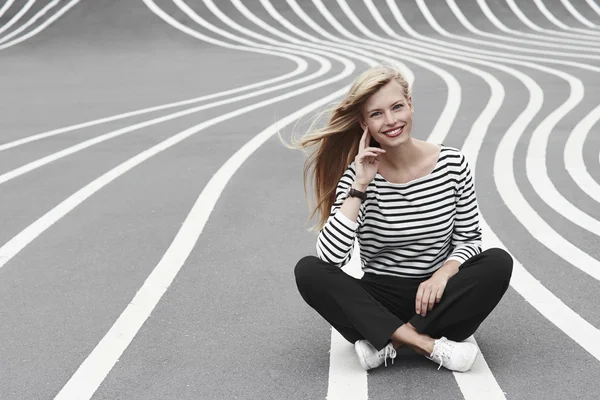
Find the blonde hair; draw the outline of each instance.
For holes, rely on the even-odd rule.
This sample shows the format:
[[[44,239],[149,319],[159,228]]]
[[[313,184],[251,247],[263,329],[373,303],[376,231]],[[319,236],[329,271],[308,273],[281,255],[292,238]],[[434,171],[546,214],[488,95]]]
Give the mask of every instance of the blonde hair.
[[[310,153],[304,164],[304,191],[310,210],[311,206],[307,192],[307,178],[311,176],[317,202],[307,220],[310,220],[318,211],[319,215],[318,224],[309,230],[321,230],[330,215],[331,208],[335,201],[336,187],[344,172],[353,161],[358,153],[360,140],[364,130],[360,126],[362,107],[367,99],[390,81],[395,80],[402,85],[404,98],[409,99],[411,95],[408,82],[402,74],[392,66],[380,65],[367,70],[357,77],[344,98],[330,110],[325,110],[322,114],[332,112],[328,122],[323,128],[314,129],[315,120],[305,135],[299,140],[292,139],[292,145],[283,144],[288,148],[297,149],[303,149],[314,146],[314,150]]]

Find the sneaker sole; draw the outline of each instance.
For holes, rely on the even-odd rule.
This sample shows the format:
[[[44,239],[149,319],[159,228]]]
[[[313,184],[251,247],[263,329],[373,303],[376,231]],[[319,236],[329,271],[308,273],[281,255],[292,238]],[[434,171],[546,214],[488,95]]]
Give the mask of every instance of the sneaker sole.
[[[371,369],[366,363],[364,360],[365,359],[365,355],[363,351],[359,341],[358,341],[353,345],[355,346],[355,350],[358,356],[358,361],[362,368],[366,370],[370,370]]]

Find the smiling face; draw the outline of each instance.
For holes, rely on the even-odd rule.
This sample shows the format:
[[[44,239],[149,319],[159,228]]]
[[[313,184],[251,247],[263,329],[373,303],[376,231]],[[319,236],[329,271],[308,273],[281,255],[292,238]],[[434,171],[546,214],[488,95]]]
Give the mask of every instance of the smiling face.
[[[402,85],[395,80],[392,80],[368,98],[362,108],[361,117],[361,127],[368,125],[369,131],[372,137],[384,147],[391,147],[406,142],[410,136],[412,125],[412,115],[413,111],[411,99],[406,99]]]

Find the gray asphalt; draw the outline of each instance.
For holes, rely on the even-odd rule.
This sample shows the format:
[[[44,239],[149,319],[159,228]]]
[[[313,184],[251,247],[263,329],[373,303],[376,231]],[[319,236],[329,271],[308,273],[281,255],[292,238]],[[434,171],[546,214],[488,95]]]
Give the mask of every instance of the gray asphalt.
[[[285,149],[275,135],[253,153],[227,184],[190,256],[155,309],[95,393],[92,399],[326,399],[328,389],[330,328],[298,295],[293,278],[293,266],[302,256],[314,253],[316,234],[308,232],[308,212],[302,185],[303,154]],[[357,69],[352,77],[213,125],[136,167],[104,187],[45,231],[0,269],[0,399],[21,400],[53,399],[115,322],[167,250],[200,193],[217,170],[246,142],[277,120],[350,83],[366,64],[349,54]],[[42,32],[17,45],[0,51],[0,146],[20,138],[100,118],[215,93],[283,75],[297,68],[289,59],[220,47],[187,35],[159,19],[139,0],[82,1]],[[511,289],[475,335],[492,373],[508,399],[597,399],[600,392],[600,362]],[[133,131],[72,154],[0,185],[0,247],[62,201],[98,177],[141,152],[196,124],[298,88],[294,86]],[[513,77],[494,68],[478,65],[466,56],[459,61],[493,74],[503,85],[507,96],[487,132],[476,167],[479,204],[485,219],[510,252],[542,284],[593,326],[600,329],[599,283],[545,247],[506,206],[494,181],[493,160],[500,140],[529,100],[525,86]],[[548,225],[586,253],[600,261],[599,238],[550,208],[534,190],[526,175],[525,160],[528,144],[535,127],[569,97],[568,83],[546,72],[504,62],[534,79],[545,90],[543,107],[523,134],[513,158],[518,190]],[[402,351],[393,365],[368,372],[369,399],[428,398],[463,399],[454,375],[418,355]],[[585,84],[584,100],[555,126],[547,148],[547,171],[558,192],[578,208],[600,221],[599,199],[592,199],[579,188],[565,169],[562,153],[572,128],[600,102],[598,73],[571,66],[537,62],[579,78]],[[187,109],[187,105],[79,129],[0,152],[0,174],[111,131]],[[427,139],[446,103],[447,86],[438,75],[398,55],[414,73],[414,136]],[[459,68],[436,62],[460,83],[462,95],[459,111],[444,144],[461,148],[491,94],[483,80]],[[500,51],[491,45],[444,38],[430,26],[414,1],[401,3],[402,13],[415,31],[434,39],[490,51]],[[591,176],[600,184],[600,127],[595,125],[585,143],[583,159]],[[452,14],[445,2],[425,1],[439,24],[452,33],[475,39]],[[236,43],[197,25],[169,0],[155,0],[156,4],[185,26],[228,43]],[[505,35],[489,24],[474,0],[459,0],[459,6],[476,28]],[[488,6],[508,27],[532,33],[512,13],[504,0],[493,0]],[[244,27],[281,41],[244,18],[228,0],[217,4],[221,11]],[[212,25],[243,37],[211,12],[200,0],[186,2]],[[537,25],[559,32],[537,9],[533,0],[525,0],[518,5]],[[586,28],[571,16],[559,0],[543,0],[556,17],[572,27]],[[346,1],[376,35],[385,35],[360,0]],[[302,8],[329,34],[341,38],[310,1],[300,1]],[[280,1],[274,7],[302,30],[326,42]],[[284,31],[256,0],[243,3],[266,23]],[[363,37],[334,2],[327,2],[328,9],[353,34]],[[311,116],[281,130],[284,139],[304,132]],[[598,25],[600,19],[583,0],[571,0],[576,9]],[[403,37],[410,37],[397,25],[384,2],[376,2],[386,21]],[[329,56],[333,67],[320,79],[338,77],[344,65]],[[27,2],[19,0],[0,19],[0,28]],[[600,60],[554,56],[554,60],[571,60],[600,68]],[[316,61],[303,56],[309,64],[304,77],[320,69]],[[25,21],[42,8],[41,1],[24,16]],[[361,49],[365,54],[379,61],[375,48]]]

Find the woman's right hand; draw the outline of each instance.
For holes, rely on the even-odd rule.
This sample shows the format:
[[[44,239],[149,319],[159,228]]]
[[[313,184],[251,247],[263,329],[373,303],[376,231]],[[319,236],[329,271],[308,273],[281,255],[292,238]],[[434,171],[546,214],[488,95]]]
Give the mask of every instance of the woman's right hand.
[[[367,147],[370,142],[371,137],[367,126],[365,126],[364,131],[359,144],[359,151],[355,159],[355,164],[356,174],[355,183],[366,188],[374,178],[378,170],[380,159],[380,155],[385,153],[385,150],[377,147]]]

